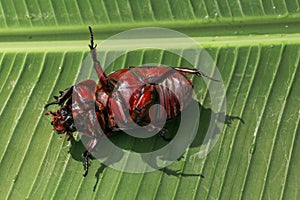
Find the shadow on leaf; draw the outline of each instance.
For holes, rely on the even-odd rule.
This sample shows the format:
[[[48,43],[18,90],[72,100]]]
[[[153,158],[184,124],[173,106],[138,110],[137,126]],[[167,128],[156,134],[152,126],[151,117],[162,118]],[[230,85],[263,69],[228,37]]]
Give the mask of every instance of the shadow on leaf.
[[[121,132],[117,132],[109,138],[111,142],[118,146],[121,150],[122,149],[133,151],[139,153],[145,153],[154,151],[162,148],[169,143],[162,138],[157,135],[149,138],[135,138]],[[208,129],[212,113],[211,109],[204,108],[203,106],[198,103],[199,108],[200,112],[200,118],[197,133],[193,141],[189,146],[192,147],[200,147],[203,143],[206,134]],[[106,165],[102,164],[101,163],[95,175],[96,179],[94,190],[95,190],[98,183],[100,174],[102,173],[107,165],[113,164],[120,161],[120,160],[124,155],[122,150],[116,152],[112,152],[109,149],[103,152],[101,156],[105,157],[106,161],[105,160]],[[71,143],[71,147],[69,151],[73,159],[78,161],[84,163],[82,156],[82,154],[86,149],[82,142],[89,139],[83,136],[80,141],[72,140]],[[203,179],[205,177],[201,174],[184,173],[179,170],[171,170],[166,167],[161,169],[155,164],[155,156],[152,161],[145,157],[145,162],[155,169],[158,169],[167,175],[176,176],[188,177],[189,176],[199,176]],[[224,113],[218,113],[218,119],[223,123],[229,127],[231,127],[234,121],[238,120],[242,123],[246,123],[240,117],[227,115]],[[165,126],[168,131],[166,137],[173,137],[177,130],[180,123],[180,117],[179,117],[167,122]],[[166,161],[170,160],[175,161],[180,159],[183,155],[175,155],[178,157],[169,157],[161,155],[160,159],[166,159]],[[101,139],[97,145],[97,146],[101,146]],[[113,156],[108,156],[112,153],[115,155]]]

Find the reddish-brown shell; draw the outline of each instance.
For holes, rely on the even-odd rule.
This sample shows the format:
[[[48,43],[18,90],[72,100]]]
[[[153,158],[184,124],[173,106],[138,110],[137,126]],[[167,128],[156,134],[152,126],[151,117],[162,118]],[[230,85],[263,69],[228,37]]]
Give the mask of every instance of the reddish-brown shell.
[[[143,125],[150,122],[149,113],[149,108],[155,104],[159,104],[163,107],[165,111],[162,111],[160,107],[156,107],[156,109],[152,111],[152,123],[154,123],[166,120],[171,119],[179,115],[182,110],[188,105],[192,98],[192,83],[184,74],[172,68],[163,66],[155,67],[133,67],[116,71],[108,75],[108,77],[115,85],[114,91],[110,94],[105,93],[103,89],[98,89],[96,93],[98,103],[104,110],[109,111],[108,116],[108,127],[112,129],[116,127],[123,129],[130,129],[133,121],[139,125]]]

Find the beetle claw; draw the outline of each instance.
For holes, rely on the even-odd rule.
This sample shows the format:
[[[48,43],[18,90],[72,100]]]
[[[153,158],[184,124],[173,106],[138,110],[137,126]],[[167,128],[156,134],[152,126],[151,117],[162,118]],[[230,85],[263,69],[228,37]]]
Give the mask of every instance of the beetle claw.
[[[89,45],[88,45],[90,49],[91,50],[92,50],[96,49],[97,45],[91,44]]]

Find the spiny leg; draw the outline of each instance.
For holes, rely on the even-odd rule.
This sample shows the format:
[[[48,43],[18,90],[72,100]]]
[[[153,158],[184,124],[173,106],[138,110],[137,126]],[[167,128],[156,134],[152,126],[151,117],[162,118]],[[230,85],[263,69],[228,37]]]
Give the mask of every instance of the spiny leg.
[[[52,102],[51,102],[45,105],[44,108],[45,109],[46,109],[51,105],[57,104],[58,105],[62,106],[68,98],[69,99],[72,95],[73,89],[73,85],[72,87],[68,88],[63,91],[58,92],[60,93],[60,96],[55,96],[53,97],[57,100]]]
[[[89,160],[91,158],[91,154],[87,149],[82,155],[82,156],[84,159],[84,165],[85,173],[83,175],[84,177],[87,176],[90,163]]]
[[[84,160],[84,165],[85,173],[83,175],[84,177],[87,176],[89,168],[90,162],[91,157],[92,159],[92,155],[91,153],[94,149],[96,146],[98,142],[98,139],[95,137],[93,138],[89,141],[87,145],[87,149],[82,155],[82,156]]]
[[[89,26],[90,38],[90,44],[88,45],[91,51],[91,55],[93,60],[94,65],[94,69],[95,69],[99,79],[99,81],[106,92],[110,92],[114,89],[114,85],[112,84],[110,80],[104,72],[101,66],[100,62],[97,58],[96,48],[97,46],[98,45],[94,44],[94,37],[93,32],[91,26]]]
[[[181,68],[178,67],[174,68],[174,69],[182,73],[186,73],[199,76],[205,77],[211,80],[219,82],[220,81],[216,79],[211,77],[200,71],[196,69],[185,68]]]
[[[92,50],[96,48],[97,46],[98,45],[94,45],[94,39],[93,32],[91,26],[89,26],[90,38],[90,45],[89,43],[90,50]]]

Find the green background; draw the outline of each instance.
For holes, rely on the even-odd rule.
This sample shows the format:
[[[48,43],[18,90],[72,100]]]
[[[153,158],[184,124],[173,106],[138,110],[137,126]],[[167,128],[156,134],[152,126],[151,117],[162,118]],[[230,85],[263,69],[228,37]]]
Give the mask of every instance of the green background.
[[[300,41],[300,2],[296,0],[224,0],[144,0],[68,1],[31,0],[21,1],[0,1],[0,129],[0,199],[246,199],[300,199],[300,155],[299,121],[300,113],[300,71],[299,67]],[[207,50],[217,65],[225,85],[227,96],[227,115],[240,117],[245,121],[234,120],[231,125],[225,125],[216,145],[204,159],[190,159],[190,156],[199,151],[201,145],[195,144],[188,149],[181,160],[175,162],[165,170],[141,174],[126,173],[108,168],[102,168],[98,161],[93,160],[88,177],[82,178],[83,168],[79,152],[83,149],[79,142],[71,144],[61,137],[53,133],[48,117],[44,115],[43,106],[62,90],[74,84],[82,62],[88,52],[88,24],[94,28],[96,41],[100,42],[119,32],[139,27],[163,27],[179,31],[191,37]],[[153,50],[130,53],[113,63],[111,70],[121,69],[129,65],[138,65],[153,58],[173,66],[185,65],[182,60],[167,53]],[[210,116],[210,103],[208,94],[201,90],[205,85],[203,80],[194,81],[198,101],[202,104],[199,133],[205,132]],[[129,149],[138,144],[138,140],[121,136],[114,136],[118,141]],[[146,149],[161,145],[161,138],[157,137],[152,139]]]

